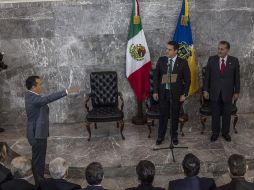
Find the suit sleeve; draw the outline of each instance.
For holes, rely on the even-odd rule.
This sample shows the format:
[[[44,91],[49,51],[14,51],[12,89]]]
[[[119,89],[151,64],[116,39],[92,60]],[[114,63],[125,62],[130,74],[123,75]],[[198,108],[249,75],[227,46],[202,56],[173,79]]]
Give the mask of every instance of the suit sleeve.
[[[235,93],[240,93],[240,67],[238,59],[236,59],[236,63],[235,76],[234,74],[235,80],[235,85],[234,83],[235,87],[234,86]]]
[[[184,67],[184,70],[183,68],[184,72],[184,76],[183,74],[184,82],[184,94],[187,95],[188,95],[189,90],[191,82],[190,71],[188,64],[189,63],[185,60],[184,61],[184,65],[183,63]]]
[[[211,64],[210,61],[211,63],[211,58],[209,58],[206,68],[205,73],[204,82],[203,87],[203,91],[205,91],[209,92],[210,88],[209,84],[210,85],[211,70],[210,66],[211,68]]]
[[[48,96],[43,97],[39,96],[35,95],[37,96],[32,96],[31,101],[31,103],[37,106],[42,106],[57,100],[67,95],[66,91],[59,91],[61,92],[57,92],[52,94]]]
[[[157,62],[156,67],[154,72],[154,76],[153,83],[154,93],[158,93],[159,89],[160,81],[159,83],[160,77],[160,67],[159,69],[160,65],[161,59],[160,57],[159,60]]]

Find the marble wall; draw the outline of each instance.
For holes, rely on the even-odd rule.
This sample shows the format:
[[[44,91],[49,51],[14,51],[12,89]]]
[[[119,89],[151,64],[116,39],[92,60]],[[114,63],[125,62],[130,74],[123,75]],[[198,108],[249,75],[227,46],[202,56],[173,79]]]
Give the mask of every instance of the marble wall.
[[[82,91],[81,95],[69,98],[64,98],[50,105],[51,112],[50,121],[54,123],[77,122],[83,122],[85,117],[84,102],[84,94],[89,92],[89,74],[93,71],[117,70],[119,79],[119,90],[123,92],[125,103],[125,119],[130,119],[136,111],[136,104],[134,96],[125,75],[125,52],[132,4],[132,0],[78,0],[39,2],[12,2],[0,3],[0,50],[6,53],[4,60],[9,67],[6,71],[0,72],[0,109],[1,115],[0,122],[4,125],[16,126],[25,124],[24,97],[25,88],[24,81],[29,75],[36,74],[44,78],[45,94],[66,88],[73,85],[81,86]],[[215,54],[218,41],[227,40],[232,43],[231,54],[238,57],[241,63],[241,97],[238,102],[239,112],[244,113],[254,112],[254,78],[254,64],[252,60],[254,56],[254,0],[190,0],[190,15],[192,26],[194,43],[196,47],[199,70],[205,64],[209,56]],[[173,35],[181,6],[181,0],[140,0],[142,21],[154,66],[160,55],[164,54],[166,43]],[[186,110],[197,117],[199,103],[197,94],[186,103]]]

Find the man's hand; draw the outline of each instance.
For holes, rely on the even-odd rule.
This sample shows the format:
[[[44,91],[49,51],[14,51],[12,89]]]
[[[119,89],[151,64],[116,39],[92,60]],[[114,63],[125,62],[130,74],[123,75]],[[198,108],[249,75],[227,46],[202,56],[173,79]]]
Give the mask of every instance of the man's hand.
[[[209,94],[206,90],[205,92],[204,90],[203,95],[205,99],[209,99]]]
[[[79,93],[80,89],[79,87],[69,87],[71,88],[67,89],[68,94],[72,94]]]
[[[180,102],[184,102],[186,100],[186,96],[185,95],[181,95],[180,98]]]
[[[236,101],[239,97],[239,93],[234,93],[233,97],[233,101]]]
[[[159,97],[158,98],[158,93],[154,93],[153,95],[153,99],[156,101],[158,101]]]

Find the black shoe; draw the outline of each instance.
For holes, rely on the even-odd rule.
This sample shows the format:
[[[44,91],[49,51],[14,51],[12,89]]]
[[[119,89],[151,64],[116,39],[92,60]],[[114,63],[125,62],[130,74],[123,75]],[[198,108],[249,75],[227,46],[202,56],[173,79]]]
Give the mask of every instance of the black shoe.
[[[216,140],[218,139],[218,135],[214,134],[212,134],[211,139],[210,138],[211,142],[217,141]]]
[[[228,134],[224,135],[221,136],[228,142],[232,141],[231,140],[231,136]]]
[[[177,137],[174,137],[172,140],[172,141],[174,145],[178,145],[179,142]]]
[[[158,145],[162,144],[162,142],[163,140],[159,138],[156,140],[156,145]]]

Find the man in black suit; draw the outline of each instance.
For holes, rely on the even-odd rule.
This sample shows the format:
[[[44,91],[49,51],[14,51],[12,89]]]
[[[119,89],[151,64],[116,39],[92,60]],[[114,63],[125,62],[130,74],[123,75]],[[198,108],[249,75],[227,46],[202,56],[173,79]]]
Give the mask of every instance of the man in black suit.
[[[23,156],[21,156],[13,159],[11,163],[11,169],[14,179],[6,181],[6,182],[1,185],[1,190],[36,190],[35,186],[29,183],[28,180],[28,179],[32,177],[32,169],[31,160],[30,160]]]
[[[35,179],[35,183],[38,185],[40,182],[44,180],[44,176],[45,160],[47,145],[47,138],[49,134],[49,108],[47,104],[59,99],[65,96],[69,93],[76,93],[80,90],[77,88],[72,88],[52,94],[48,96],[43,97],[40,95],[42,91],[42,81],[39,76],[29,76],[26,81],[26,85],[27,91],[25,95],[25,105],[27,116],[27,136],[29,144],[32,146],[32,166],[33,174]]]
[[[68,175],[68,165],[66,161],[62,158],[58,157],[59,158],[56,158],[49,163],[49,171],[52,178],[49,178],[42,182],[41,182],[39,190],[76,190],[81,189],[81,186],[67,181],[65,179]]]
[[[218,46],[218,55],[210,57],[207,64],[205,75],[204,86],[203,88],[204,92],[204,96],[206,99],[210,99],[211,103],[212,113],[212,131],[211,142],[216,141],[220,133],[220,124],[221,122],[220,117],[222,113],[222,134],[223,138],[227,141],[231,141],[230,130],[231,111],[232,107],[232,101],[238,100],[240,89],[240,75],[239,62],[237,58],[232,56],[228,55],[230,48],[229,42],[221,41]]]
[[[211,178],[201,178],[197,176],[199,174],[200,168],[200,161],[195,155],[191,154],[186,154],[188,155],[185,155],[182,165],[186,178],[172,181],[169,182],[169,186],[168,190],[214,190],[216,187],[214,180]]]
[[[247,182],[244,177],[245,174],[248,168],[244,156],[236,154],[234,154],[230,156],[228,160],[228,165],[229,169],[228,169],[230,177],[232,178],[231,182],[218,188],[217,190],[254,190],[254,183]]]
[[[83,190],[106,190],[102,187],[101,183],[104,177],[104,173],[103,168],[101,164],[97,162],[91,162],[86,168],[85,174],[88,185],[87,187],[82,189]]]
[[[168,42],[166,52],[167,56],[160,57],[157,63],[154,76],[154,92],[153,96],[154,100],[159,101],[160,109],[160,117],[159,122],[158,137],[156,143],[157,145],[161,144],[164,139],[166,133],[168,120],[168,116],[170,112],[170,106],[173,112],[171,117],[172,121],[172,139],[174,144],[177,145],[178,143],[178,126],[180,107],[185,100],[188,95],[191,80],[190,79],[190,70],[187,61],[177,56],[179,45],[173,41]],[[176,82],[170,83],[172,84],[162,82],[163,76],[168,75],[172,75],[170,74],[177,75]],[[172,100],[173,104],[170,105],[170,94],[172,94]]]
[[[125,190],[166,190],[163,188],[157,187],[153,187],[153,183],[155,174],[155,167],[153,163],[147,160],[141,160],[136,167],[136,172],[138,176],[138,181],[139,179],[140,183],[137,187],[128,188]]]

